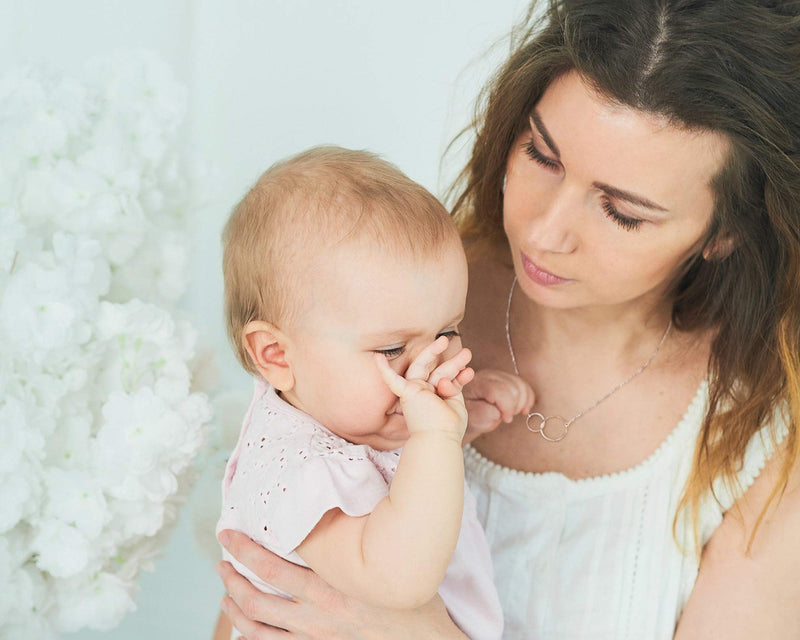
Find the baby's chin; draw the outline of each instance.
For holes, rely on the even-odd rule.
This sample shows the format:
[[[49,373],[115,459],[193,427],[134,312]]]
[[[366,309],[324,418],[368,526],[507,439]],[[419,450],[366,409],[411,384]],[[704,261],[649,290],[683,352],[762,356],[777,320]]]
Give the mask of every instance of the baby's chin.
[[[397,413],[387,416],[387,422],[380,432],[348,439],[358,444],[365,444],[377,450],[392,450],[401,448],[408,439],[409,435],[404,418],[401,414]]]

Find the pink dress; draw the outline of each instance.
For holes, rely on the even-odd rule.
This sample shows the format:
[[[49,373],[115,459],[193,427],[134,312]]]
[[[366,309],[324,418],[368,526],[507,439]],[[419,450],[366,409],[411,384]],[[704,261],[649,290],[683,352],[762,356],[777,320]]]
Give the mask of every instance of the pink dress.
[[[309,416],[282,400],[271,386],[257,378],[253,400],[244,421],[238,442],[227,464],[223,485],[223,504],[216,530],[231,529],[241,531],[263,546],[295,564],[307,567],[295,550],[329,509],[338,508],[352,517],[367,515],[387,495],[400,455],[400,450],[382,451],[351,443],[332,433]],[[502,636],[502,613],[494,583],[488,546],[476,514],[475,500],[466,488],[462,524],[457,547],[439,591],[451,617],[463,632],[473,640],[496,640]],[[283,594],[263,581],[224,551],[226,560],[263,592]]]

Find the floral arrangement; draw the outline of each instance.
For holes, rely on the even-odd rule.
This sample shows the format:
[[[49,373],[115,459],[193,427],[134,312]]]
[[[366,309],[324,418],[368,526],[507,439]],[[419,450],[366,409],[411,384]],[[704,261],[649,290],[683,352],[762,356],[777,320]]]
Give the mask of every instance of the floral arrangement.
[[[188,259],[187,219],[193,203],[181,132],[187,98],[166,67],[151,55],[138,54],[90,63],[81,75],[73,78],[23,68],[0,79],[0,503],[0,638],[50,638],[85,627],[104,630],[113,627],[132,609],[137,577],[162,547],[192,478],[192,462],[204,444],[211,408],[206,396],[194,389],[196,331],[177,315],[176,301],[186,288]]]

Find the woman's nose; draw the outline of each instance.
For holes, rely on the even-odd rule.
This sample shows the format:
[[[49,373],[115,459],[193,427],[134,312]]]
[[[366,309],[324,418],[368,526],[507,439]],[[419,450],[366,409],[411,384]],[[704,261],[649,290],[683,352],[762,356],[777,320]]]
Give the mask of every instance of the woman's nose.
[[[538,214],[532,218],[528,231],[531,242],[540,252],[559,253],[571,253],[577,248],[579,236],[577,226],[579,218],[577,213],[582,205],[581,199],[577,189],[563,182],[552,194],[550,198],[539,203],[540,210]]]

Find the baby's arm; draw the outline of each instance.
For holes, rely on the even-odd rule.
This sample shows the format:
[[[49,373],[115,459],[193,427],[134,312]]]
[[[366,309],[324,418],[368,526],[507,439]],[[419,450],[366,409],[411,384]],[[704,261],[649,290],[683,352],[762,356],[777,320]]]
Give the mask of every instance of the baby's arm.
[[[447,348],[447,337],[440,337],[420,354],[409,368],[405,379],[397,375],[382,356],[376,356],[384,380],[399,398],[410,435],[404,446],[389,493],[368,516],[351,517],[336,509],[328,511],[296,550],[309,567],[336,589],[366,603],[389,608],[414,608],[427,602],[436,594],[455,548],[460,529],[464,486],[463,461],[461,443],[466,424],[466,411],[460,390],[472,377],[473,371],[466,367],[471,355],[466,348],[431,372],[437,356]]]

